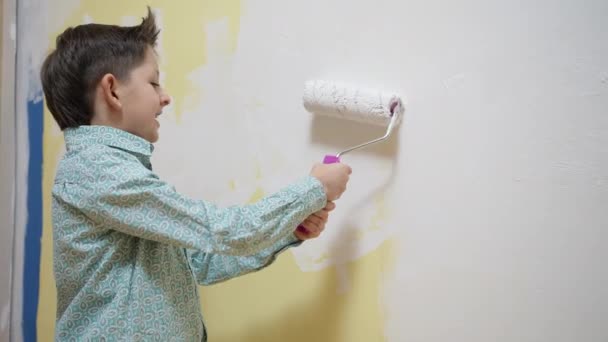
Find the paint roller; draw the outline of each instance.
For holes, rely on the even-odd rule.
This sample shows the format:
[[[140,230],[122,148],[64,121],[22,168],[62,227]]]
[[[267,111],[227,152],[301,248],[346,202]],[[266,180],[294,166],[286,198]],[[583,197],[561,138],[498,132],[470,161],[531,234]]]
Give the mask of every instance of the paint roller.
[[[382,137],[354,146],[342,151],[335,155],[326,155],[323,162],[328,164],[340,162],[341,156],[350,152],[388,139],[394,128],[400,123],[404,108],[401,98],[397,94],[384,92],[369,88],[361,88],[345,83],[316,80],[306,82],[303,97],[303,104],[306,110],[314,114],[349,120],[379,126],[387,126],[386,132]]]
[[[361,88],[347,83],[318,80],[313,80],[305,83],[303,102],[305,109],[313,114],[355,121],[361,123],[379,126],[387,126],[386,132],[383,136],[346,149],[334,155],[326,155],[322,161],[326,164],[339,163],[343,155],[350,152],[385,140],[389,138],[394,128],[400,123],[404,108],[401,98],[395,94],[369,88]],[[306,231],[306,227],[299,225],[298,230]]]

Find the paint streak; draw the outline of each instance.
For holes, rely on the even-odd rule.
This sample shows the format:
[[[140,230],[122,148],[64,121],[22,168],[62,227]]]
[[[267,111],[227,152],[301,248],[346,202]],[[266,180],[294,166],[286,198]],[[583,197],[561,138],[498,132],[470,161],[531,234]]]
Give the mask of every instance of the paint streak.
[[[258,187],[250,197],[248,201],[246,202],[250,204],[255,203],[262,199],[265,195],[265,193],[263,189],[259,187]]]
[[[262,175],[261,165],[260,165],[259,161],[256,161],[255,164],[255,176],[256,180],[261,180],[263,176]]]
[[[381,224],[385,222],[389,215],[384,196],[381,195],[374,198],[374,204],[376,212],[371,219],[371,224],[369,230],[374,231],[381,229]]]
[[[385,198],[382,194],[373,199],[375,209],[375,213],[371,218],[369,227],[365,229],[359,229],[347,232],[344,237],[344,241],[361,241],[365,239],[366,235],[372,232],[380,231],[382,229],[382,225],[386,222],[389,216],[389,212],[385,203]],[[313,263],[321,263],[318,261],[312,260]],[[325,260],[324,258],[321,262]]]
[[[229,187],[231,191],[235,191],[236,189],[236,181],[234,180],[230,180],[229,183]]]
[[[42,212],[42,195],[43,131],[43,101],[27,101],[28,123],[29,160],[28,169],[27,208],[27,220],[25,238],[24,267],[23,278],[23,320],[22,325],[24,342],[36,341],[36,325],[38,309],[39,290],[41,237],[43,229]]]
[[[260,100],[256,98],[254,98],[252,102],[252,104],[253,108],[258,109],[265,107],[265,104]]]
[[[329,259],[331,257],[329,253],[322,253],[319,257],[311,259],[312,263],[320,264],[324,262]]]

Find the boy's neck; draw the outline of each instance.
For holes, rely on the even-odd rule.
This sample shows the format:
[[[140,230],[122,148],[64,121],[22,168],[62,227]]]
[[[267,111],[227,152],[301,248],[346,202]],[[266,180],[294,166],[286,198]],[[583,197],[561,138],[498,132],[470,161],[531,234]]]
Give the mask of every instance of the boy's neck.
[[[120,123],[121,122],[116,122],[112,115],[111,115],[105,111],[101,110],[97,110],[93,115],[90,122],[90,125],[105,126],[107,126],[115,128],[124,130],[124,129]]]

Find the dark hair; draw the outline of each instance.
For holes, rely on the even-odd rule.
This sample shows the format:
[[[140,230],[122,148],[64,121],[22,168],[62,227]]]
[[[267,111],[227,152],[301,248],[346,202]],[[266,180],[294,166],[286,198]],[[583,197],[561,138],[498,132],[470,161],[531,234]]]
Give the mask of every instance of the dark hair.
[[[140,25],[131,27],[123,27],[115,25],[89,24],[70,27],[56,38],[56,49],[47,56],[41,68],[41,80],[47,106],[61,129],[90,124],[93,113],[95,88],[105,74],[110,73],[120,80],[127,80],[132,70],[143,63],[148,47],[155,47],[159,31],[156,25],[154,15],[148,6],[148,13]]]

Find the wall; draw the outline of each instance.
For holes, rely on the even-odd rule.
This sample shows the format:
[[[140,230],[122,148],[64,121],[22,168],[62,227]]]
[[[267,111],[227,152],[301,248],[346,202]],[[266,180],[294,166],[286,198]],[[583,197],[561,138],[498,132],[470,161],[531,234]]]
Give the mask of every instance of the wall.
[[[15,124],[14,93],[15,43],[14,28],[16,16],[15,9],[15,2],[10,0],[0,0],[0,29],[1,45],[0,56],[0,154],[2,162],[0,164],[0,218],[2,218],[0,225],[0,271],[0,341],[6,341],[10,338],[11,302],[11,280],[13,268],[13,239],[15,226],[14,221],[14,199],[15,193],[14,189],[15,165],[15,134],[14,130]]]
[[[335,79],[400,92],[407,101],[406,117],[393,140],[345,158],[354,170],[348,192],[341,200],[324,237],[285,254],[270,269],[202,290],[202,304],[213,341],[603,341],[608,339],[608,277],[605,266],[608,217],[608,117],[608,50],[607,3],[603,1],[415,1],[215,1],[152,2],[163,27],[160,50],[163,82],[175,98],[173,104],[161,118],[161,137],[153,160],[157,173],[186,194],[226,205],[253,201],[308,173],[310,166],[324,155],[383,132],[358,124],[311,117],[301,106],[302,85],[309,78]],[[49,36],[31,45],[33,70],[56,35],[67,26],[85,22],[134,23],[145,13],[144,1],[110,2],[102,7],[91,1],[73,1],[31,13],[41,17]],[[44,116],[44,228],[41,259],[38,328],[40,340],[51,339],[54,317],[49,192],[56,164],[62,153],[62,139],[48,112]],[[39,86],[30,81],[30,103],[39,95]],[[31,30],[22,34],[33,39]]]

